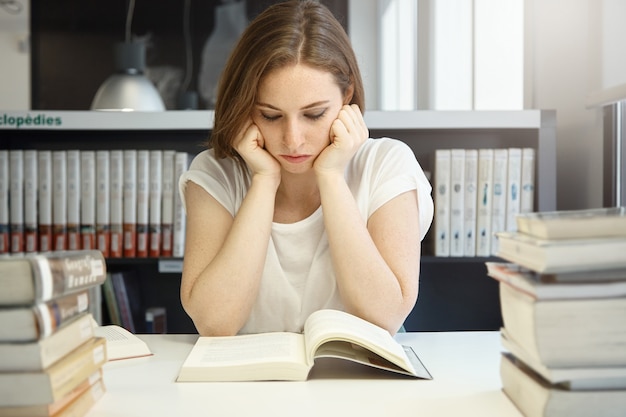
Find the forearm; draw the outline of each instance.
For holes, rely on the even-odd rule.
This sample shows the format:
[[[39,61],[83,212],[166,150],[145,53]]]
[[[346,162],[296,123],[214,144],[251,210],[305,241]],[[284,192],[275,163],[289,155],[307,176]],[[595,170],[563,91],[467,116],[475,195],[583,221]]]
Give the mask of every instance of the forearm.
[[[397,330],[414,304],[417,291],[417,275],[409,281],[411,285],[406,285],[387,262],[374,241],[347,185],[342,178],[318,177],[326,227],[333,265],[337,278],[338,287],[343,301],[348,311],[372,322],[393,332]],[[417,274],[419,265],[419,247],[415,250],[403,255],[416,261],[414,270]],[[403,274],[407,271],[396,271]]]
[[[257,295],[265,262],[273,215],[276,188],[271,181],[255,178],[220,247],[211,261],[198,275],[191,288],[185,307],[201,334],[236,334],[247,320]]]

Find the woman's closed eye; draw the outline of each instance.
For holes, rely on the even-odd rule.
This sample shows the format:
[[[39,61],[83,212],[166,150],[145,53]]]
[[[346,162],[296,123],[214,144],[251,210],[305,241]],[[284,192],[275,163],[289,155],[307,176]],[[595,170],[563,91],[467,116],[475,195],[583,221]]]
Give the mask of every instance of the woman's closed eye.
[[[305,112],[304,117],[312,121],[315,121],[320,119],[323,118],[326,113],[327,109],[323,109],[323,110],[315,112],[310,113],[306,113]],[[260,112],[262,118],[270,122],[275,121],[281,118],[282,116],[283,115],[277,114],[271,114],[263,112]]]
[[[267,114],[263,112],[260,112],[261,116],[266,120],[269,121],[273,121],[278,120],[281,116],[279,115],[275,115]]]
[[[309,113],[305,114],[305,117],[309,119],[314,121],[322,118],[326,113],[327,109],[324,109],[320,111],[315,113]]]

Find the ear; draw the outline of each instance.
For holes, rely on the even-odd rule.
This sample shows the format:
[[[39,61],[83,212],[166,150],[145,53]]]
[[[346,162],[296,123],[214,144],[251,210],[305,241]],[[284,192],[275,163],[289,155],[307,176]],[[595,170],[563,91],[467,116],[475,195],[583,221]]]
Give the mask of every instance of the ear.
[[[346,90],[344,94],[344,105],[350,104],[352,100],[354,92],[354,85],[352,84],[350,84],[348,88]]]

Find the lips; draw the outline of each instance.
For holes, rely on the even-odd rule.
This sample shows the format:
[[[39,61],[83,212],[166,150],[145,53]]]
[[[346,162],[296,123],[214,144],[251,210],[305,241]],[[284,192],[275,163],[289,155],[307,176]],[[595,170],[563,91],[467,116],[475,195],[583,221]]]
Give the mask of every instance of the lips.
[[[282,155],[280,156],[288,162],[296,164],[304,162],[310,159],[312,157],[309,155]]]

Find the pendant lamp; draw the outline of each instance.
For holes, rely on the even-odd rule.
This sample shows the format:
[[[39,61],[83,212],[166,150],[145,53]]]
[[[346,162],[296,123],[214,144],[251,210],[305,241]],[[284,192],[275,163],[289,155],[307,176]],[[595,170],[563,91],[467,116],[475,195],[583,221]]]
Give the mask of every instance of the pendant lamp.
[[[92,102],[91,109],[96,110],[129,111],[165,111],[165,106],[161,97],[153,83],[144,76],[146,51],[144,42],[131,40],[131,28],[135,4],[135,0],[129,0],[125,29],[125,42],[117,43],[114,48],[115,68],[116,72],[104,81],[98,90]]]
[[[165,107],[163,101],[153,83],[144,76],[143,72],[145,68],[145,43],[137,41],[119,43],[115,45],[115,58],[116,72],[104,81],[98,90],[91,105],[91,110],[144,111],[164,111]]]

